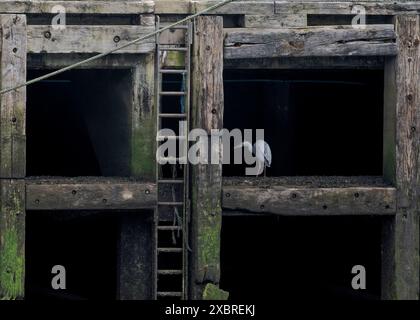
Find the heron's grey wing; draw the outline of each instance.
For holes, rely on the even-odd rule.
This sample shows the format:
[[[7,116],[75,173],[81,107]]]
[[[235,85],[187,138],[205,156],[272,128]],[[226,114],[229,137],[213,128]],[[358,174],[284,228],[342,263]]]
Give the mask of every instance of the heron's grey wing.
[[[269,167],[271,166],[272,158],[272,153],[269,145],[264,140],[264,155],[266,166]]]

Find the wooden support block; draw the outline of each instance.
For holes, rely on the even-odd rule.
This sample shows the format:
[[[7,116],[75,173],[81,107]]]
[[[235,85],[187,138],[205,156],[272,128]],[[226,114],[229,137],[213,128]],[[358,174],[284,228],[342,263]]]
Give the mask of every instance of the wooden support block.
[[[131,175],[139,178],[146,179],[151,181],[155,179],[156,143],[156,118],[155,101],[154,78],[155,67],[154,64],[154,54],[149,54],[144,56],[139,64],[134,68],[133,77],[133,101],[132,124],[132,140],[131,147],[132,151],[131,158]]]
[[[377,185],[373,181],[370,186],[367,178],[360,179],[360,184],[356,181],[347,186],[345,178],[334,178],[343,182],[332,186],[327,183],[323,184],[308,185],[314,178],[307,178],[307,183],[297,183],[293,185],[281,178],[254,179],[250,178],[224,178],[222,208],[224,209],[264,214],[268,213],[286,216],[313,216],[320,215],[324,216],[347,215],[393,215],[396,211],[396,191],[394,187],[383,185]],[[319,181],[328,181],[327,176]]]
[[[199,164],[192,167],[192,205],[192,218],[191,242],[192,247],[191,260],[191,299],[202,299],[204,286],[208,281],[217,284],[220,278],[220,252],[221,212],[222,169],[220,152],[219,156],[220,164]],[[193,128],[203,128],[209,137],[212,129],[222,129],[224,100],[223,91],[223,18],[218,16],[204,16],[197,18],[194,33],[192,64],[192,106]],[[222,147],[219,143],[219,152]]]
[[[307,14],[276,14],[274,15],[267,15],[269,16],[261,15],[244,15],[244,27],[249,28],[282,28],[303,27],[307,26]]]
[[[152,183],[126,181],[119,179],[102,179],[95,181],[72,179],[67,179],[63,180],[52,180],[44,181],[28,180],[26,190],[26,208],[29,210],[81,210],[98,209],[102,210],[111,209],[153,209],[156,203],[156,185]]]
[[[25,123],[26,99],[26,87],[7,93],[1,96],[0,139],[0,241],[0,300],[7,299],[19,299],[24,297],[25,253],[25,185],[22,179],[14,179],[25,177],[25,152],[26,148]],[[26,82],[26,17],[22,15],[0,15],[1,47],[1,70],[0,81],[2,90]]]
[[[85,26],[69,25],[63,30],[55,30],[50,26],[28,25],[28,53],[101,53],[121,46],[135,39],[155,31],[155,28],[151,26],[124,26],[120,25],[114,26]],[[148,53],[153,52],[155,45],[155,37],[150,37],[142,41],[129,46],[120,50],[115,53]]]
[[[382,250],[383,254],[382,261],[382,297],[386,299],[419,300],[419,223],[420,201],[420,146],[419,142],[420,116],[420,90],[419,86],[420,80],[420,35],[419,16],[415,14],[396,15],[395,26],[397,36],[398,52],[394,67],[395,71],[395,82],[393,88],[388,88],[396,91],[396,107],[395,111],[396,127],[395,158],[396,156],[395,181],[397,189],[397,212],[395,218],[384,222]]]
[[[67,14],[130,14],[153,13],[154,9],[154,1],[129,1],[131,0],[119,1],[93,0],[80,0],[76,1],[56,0],[0,0],[0,13],[51,13],[53,7],[59,5],[65,8]]]
[[[262,58],[270,58],[290,56],[297,57],[322,56],[392,56],[396,54],[395,34],[392,25],[370,25],[363,29],[356,29],[351,26],[330,26],[320,27],[284,29],[257,29],[253,28],[233,29],[226,29],[225,36],[225,59]]]
[[[25,268],[25,184],[23,180],[2,179],[0,182],[0,272],[0,300],[21,299],[24,297]]]
[[[26,148],[26,135],[25,131],[26,111],[26,89],[25,87],[2,95],[0,99],[1,108],[0,139],[1,143],[0,158],[0,177],[5,178],[20,178],[25,176],[26,166],[25,160]],[[1,88],[3,89],[12,87],[26,82],[26,53],[27,49],[26,34],[26,17],[23,15],[0,15],[0,25],[2,34],[1,45]]]

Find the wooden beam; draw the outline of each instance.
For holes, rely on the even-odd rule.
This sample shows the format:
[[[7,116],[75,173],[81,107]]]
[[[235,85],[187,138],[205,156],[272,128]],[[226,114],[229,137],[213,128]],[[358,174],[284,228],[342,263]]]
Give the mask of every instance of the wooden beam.
[[[279,28],[302,27],[307,27],[307,14],[302,14],[296,13],[298,14],[285,14],[263,15],[245,15],[244,18],[243,26],[247,28]]]
[[[336,1],[311,1],[305,0],[289,1],[275,0],[275,13],[280,14],[289,14],[298,12],[304,14],[338,14],[355,15],[352,11],[355,6],[362,6],[366,9],[366,14],[373,15],[393,15],[398,13],[411,12],[420,12],[420,3],[416,1],[388,1],[390,0],[380,1],[376,0],[372,1]]]
[[[206,14],[212,15],[217,14],[217,15],[226,14],[244,14],[265,15],[274,14],[274,0],[257,0],[245,1],[237,0]],[[155,0],[155,14],[192,14],[203,10],[220,2],[219,0],[191,1],[193,0]]]
[[[156,204],[156,185],[153,183],[130,181],[126,181],[118,179],[100,179],[95,181],[72,179],[66,179],[62,180],[51,180],[45,181],[27,180],[26,193],[27,210],[80,210],[99,209],[103,210],[110,209],[153,209]]]
[[[59,5],[65,8],[67,14],[129,14],[152,13],[154,10],[154,1],[116,1],[94,0],[67,1],[63,0],[2,0],[0,3],[0,13],[51,13],[53,7]]]
[[[237,29],[226,29],[225,36],[225,59],[262,58],[270,58],[290,56],[296,57],[321,56],[392,56],[396,54],[395,34],[393,29],[393,25],[370,25],[363,29],[355,29],[350,26],[333,26],[285,29],[255,29],[251,28]]]
[[[396,143],[395,147],[396,157],[396,174],[395,179],[397,190],[397,212],[395,218],[386,222],[383,229],[382,298],[387,299],[402,299],[419,300],[419,223],[420,201],[420,147],[419,143],[420,121],[420,90],[419,86],[420,80],[420,35],[419,16],[415,14],[397,15],[395,22],[398,44],[398,55],[395,61],[395,83],[394,90],[396,90]]]
[[[371,179],[371,184],[366,183],[367,178],[356,180],[349,184],[346,178],[334,178],[338,183],[332,185],[327,177],[319,179],[319,183],[313,182],[314,178],[309,177],[300,179],[300,183],[291,183],[292,178],[287,180],[280,178],[253,179],[249,178],[224,178],[222,208],[231,210],[258,213],[267,213],[288,216],[310,216],[321,215],[325,216],[344,215],[391,215],[396,213],[396,189]],[[312,186],[309,182],[315,183]]]
[[[0,279],[0,300],[7,299],[19,299],[24,297],[25,265],[25,202],[24,195],[25,186],[21,178],[25,176],[25,151],[26,147],[25,124],[26,96],[26,87],[15,91],[7,93],[1,96],[0,139],[1,143],[0,148]],[[0,15],[1,43],[1,88],[7,88],[22,83],[26,80],[26,17],[22,15]]]
[[[192,167],[192,189],[191,244],[192,248],[191,259],[191,299],[202,299],[204,286],[208,282],[218,284],[220,277],[220,239],[222,214],[220,198],[222,187],[221,143],[219,143],[219,164],[198,164]],[[223,86],[223,19],[219,16],[203,16],[196,19],[194,34],[192,61],[192,106],[193,128],[203,128],[210,138],[212,129],[220,129],[223,125],[223,109],[224,105]]]
[[[155,28],[150,26],[124,26],[120,25],[112,26],[83,26],[69,25],[63,30],[54,30],[52,26],[46,26],[32,25],[28,27],[28,53],[99,53],[116,48],[125,44],[130,41],[155,31]],[[146,53],[153,52],[155,39],[152,37],[120,50],[116,53]]]

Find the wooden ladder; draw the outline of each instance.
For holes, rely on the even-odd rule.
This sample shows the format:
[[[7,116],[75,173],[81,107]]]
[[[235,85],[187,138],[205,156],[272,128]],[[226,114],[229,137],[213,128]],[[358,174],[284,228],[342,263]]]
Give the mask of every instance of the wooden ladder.
[[[178,120],[178,125],[183,121],[183,133],[175,136],[157,136],[157,142],[158,146],[166,140],[173,139],[177,142],[183,140],[183,161],[178,157],[166,157],[165,161],[171,161],[169,165],[161,165],[159,160],[164,158],[157,158],[156,165],[156,177],[158,198],[155,213],[155,277],[155,286],[154,291],[156,299],[187,299],[188,291],[188,236],[189,214],[189,166],[187,161],[189,124],[190,118],[190,69],[192,30],[192,22],[186,24],[174,27],[173,30],[183,30],[185,34],[185,43],[181,44],[161,43],[161,33],[156,34],[156,64],[155,73],[156,107],[157,113],[156,124],[158,135],[162,128],[162,122],[166,119]],[[185,52],[184,66],[170,69],[161,67],[161,57],[171,51]],[[161,90],[166,77],[170,76],[179,75],[183,81],[180,90]],[[163,97],[172,97],[172,99],[179,99],[180,105],[178,111],[164,112],[163,108],[166,101]],[[169,166],[172,173],[171,177],[164,177],[164,166]],[[160,30],[160,18],[156,16],[156,29]],[[168,234],[172,236],[173,242],[168,246]],[[172,218],[172,223],[168,223],[168,211]],[[169,200],[165,190],[172,194]]]

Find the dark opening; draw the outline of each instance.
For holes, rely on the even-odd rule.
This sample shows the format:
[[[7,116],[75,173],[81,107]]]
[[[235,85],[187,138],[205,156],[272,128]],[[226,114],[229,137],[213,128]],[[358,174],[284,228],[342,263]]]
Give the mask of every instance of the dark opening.
[[[89,211],[29,211],[27,215],[26,232],[26,256],[25,299],[83,300],[88,299],[100,299],[115,300],[118,296],[118,278],[121,273],[119,264],[121,260],[127,270],[137,270],[138,266],[133,261],[140,262],[145,273],[144,287],[136,289],[145,294],[145,300],[149,297],[151,287],[152,245],[150,239],[152,225],[147,214],[136,212],[108,212],[91,210]],[[51,284],[53,276],[51,270],[54,265],[63,265],[66,270],[66,290],[53,290]],[[142,245],[141,252],[125,252],[125,256],[120,256],[120,252],[134,249]],[[132,279],[137,279],[137,274],[132,273]],[[140,242],[145,241],[149,246]],[[139,235],[140,231],[146,234]]]
[[[130,141],[132,94],[131,70],[73,70],[27,87],[27,176],[129,176]],[[42,71],[28,71],[28,78],[31,79],[46,73],[43,69]]]
[[[224,127],[230,130],[235,128],[244,129],[265,129],[264,137],[272,150],[272,166],[267,171],[267,176],[354,175],[382,175],[383,107],[383,70],[377,70],[243,70],[224,70],[224,81],[225,104],[224,111]],[[245,176],[245,165],[225,165],[222,172],[226,176]],[[233,147],[231,156],[233,160]]]
[[[236,300],[251,299],[337,299],[380,299],[381,249],[381,223],[378,218],[366,217],[307,217],[243,216],[241,217],[224,217],[222,226],[221,267],[221,288],[230,292],[230,299]],[[366,270],[366,290],[354,290],[350,284],[354,275],[351,271],[354,265],[363,265]]]

